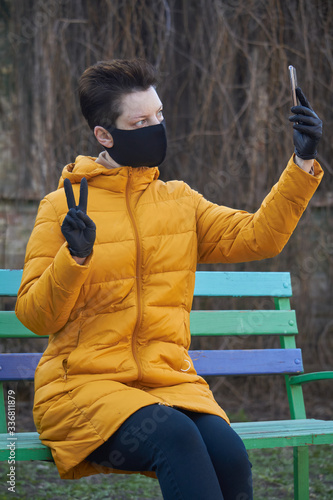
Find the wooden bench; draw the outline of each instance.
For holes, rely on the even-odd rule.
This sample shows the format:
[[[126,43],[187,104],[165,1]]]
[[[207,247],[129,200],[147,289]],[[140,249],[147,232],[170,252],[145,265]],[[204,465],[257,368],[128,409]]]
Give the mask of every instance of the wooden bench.
[[[190,354],[197,370],[202,376],[253,375],[263,376],[279,374],[285,376],[286,390],[291,416],[291,420],[268,421],[232,423],[232,427],[238,432],[248,449],[258,449],[280,447],[294,447],[294,499],[305,500],[309,498],[309,463],[308,446],[312,445],[333,443],[333,422],[306,418],[302,384],[315,380],[333,378],[333,372],[303,374],[302,351],[296,347],[295,339],[297,332],[295,311],[290,310],[291,284],[289,273],[227,272],[197,272],[195,291],[195,296],[208,297],[274,297],[274,310],[192,310],[191,315],[191,328],[192,336],[233,336],[273,335],[279,337],[281,348],[245,350],[191,350]],[[15,442],[15,460],[52,460],[50,450],[41,443],[36,432],[8,433],[11,413],[7,414],[4,402],[0,397],[0,461],[7,461],[11,455],[8,443]],[[0,380],[3,387],[3,382],[23,380],[33,380],[35,369],[42,353],[0,353]],[[0,338],[29,338],[38,337],[24,327],[17,319],[13,311],[0,311]],[[16,296],[21,279],[22,271],[0,270],[0,296]],[[4,399],[8,402],[11,391],[8,383],[5,388]]]

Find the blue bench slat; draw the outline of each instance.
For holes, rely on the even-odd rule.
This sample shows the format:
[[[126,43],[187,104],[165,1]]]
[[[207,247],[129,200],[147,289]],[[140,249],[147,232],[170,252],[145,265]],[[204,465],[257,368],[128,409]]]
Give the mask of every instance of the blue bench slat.
[[[194,294],[197,296],[262,296],[285,297],[291,297],[292,293],[291,286],[290,273],[286,272],[216,272],[196,271],[196,281]],[[16,296],[22,277],[22,270],[12,270],[0,269],[0,296]]]
[[[228,350],[188,351],[191,357],[198,374],[203,376],[214,375],[239,375],[288,374],[295,374],[303,372],[303,367],[301,349],[257,349],[255,350]],[[41,357],[42,353],[6,353],[0,355],[0,380],[33,380],[36,367]]]
[[[14,270],[0,269],[0,296],[16,296],[21,282],[22,276],[22,270]]]
[[[257,296],[288,297],[292,296],[290,273],[286,272],[220,272],[216,271],[212,272],[200,271],[196,271],[196,280],[194,294],[196,296]]]
[[[43,353],[5,353],[0,355],[0,380],[33,380],[36,367]]]
[[[256,349],[254,350],[230,350],[188,351],[191,357],[198,374],[203,376],[218,375],[253,375],[276,374],[299,373],[303,372],[303,367],[301,349]]]

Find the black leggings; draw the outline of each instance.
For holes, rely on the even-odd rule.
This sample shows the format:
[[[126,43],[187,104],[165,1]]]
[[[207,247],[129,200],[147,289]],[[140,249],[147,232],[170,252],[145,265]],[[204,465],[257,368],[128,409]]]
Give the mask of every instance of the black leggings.
[[[235,431],[221,418],[214,415],[191,412],[155,404],[143,408],[132,414],[107,441],[86,458],[90,461],[105,466],[128,471],[154,471],[158,477],[164,500],[253,500],[252,489],[251,467],[244,444]]]

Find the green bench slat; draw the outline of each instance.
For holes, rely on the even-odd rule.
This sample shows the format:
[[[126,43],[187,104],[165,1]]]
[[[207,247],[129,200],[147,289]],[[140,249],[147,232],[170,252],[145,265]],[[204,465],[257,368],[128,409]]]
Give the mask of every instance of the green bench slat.
[[[204,335],[231,335],[236,334],[240,335],[277,334],[287,334],[294,335],[298,333],[295,311],[277,310],[256,310],[252,311],[242,310],[204,311],[199,311],[195,310],[190,312],[190,323],[191,335],[195,336]]]
[[[10,448],[7,446],[11,443],[14,443],[13,450],[15,453],[15,460],[21,461],[32,460],[53,460],[51,450],[41,443],[37,432],[24,432],[15,434],[12,436],[8,434],[0,434],[0,461],[7,461],[10,454]]]
[[[231,335],[235,334],[248,335],[288,334],[292,335],[297,334],[297,324],[295,311],[291,310],[256,310],[252,311],[242,310],[227,310],[223,311],[191,311],[190,316],[191,334],[195,336],[202,335]],[[48,336],[39,336],[33,333],[24,326],[17,318],[14,311],[0,311],[0,338],[43,338]]]
[[[194,294],[196,296],[231,296],[235,297],[239,296],[246,297],[264,296],[279,297],[292,297],[290,273],[278,272],[221,272],[197,271]]]
[[[16,316],[14,311],[0,311],[0,338],[43,338],[48,337],[48,335],[42,336],[37,335],[28,329],[20,322]]]
[[[242,438],[247,449],[257,449],[277,447],[301,446],[321,444],[329,444],[333,443],[333,421],[329,421],[310,419],[298,419],[296,420],[289,420],[262,422],[249,422],[233,423],[232,427]]]
[[[333,422],[321,420],[308,419],[304,420],[287,420],[264,422],[250,422],[232,423],[231,426],[241,437],[247,449],[258,449],[278,447],[289,447],[322,444],[329,444],[333,443]],[[19,461],[22,460],[52,460],[52,455],[50,449],[41,443],[37,432],[24,433],[12,435],[6,434],[0,434],[0,461],[7,461],[10,453],[9,443],[15,443],[15,459]]]

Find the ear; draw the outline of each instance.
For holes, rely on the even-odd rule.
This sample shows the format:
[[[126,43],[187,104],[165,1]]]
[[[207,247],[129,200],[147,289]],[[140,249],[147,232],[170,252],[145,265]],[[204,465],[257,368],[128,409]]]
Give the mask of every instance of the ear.
[[[95,126],[94,130],[94,134],[99,143],[103,146],[108,148],[112,148],[114,143],[113,140],[112,135],[104,128],[100,126]]]

